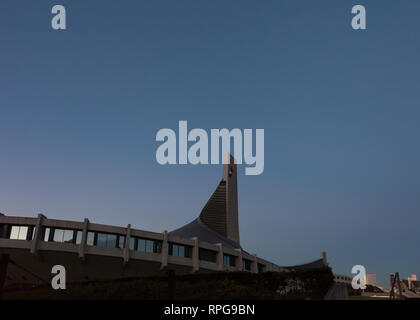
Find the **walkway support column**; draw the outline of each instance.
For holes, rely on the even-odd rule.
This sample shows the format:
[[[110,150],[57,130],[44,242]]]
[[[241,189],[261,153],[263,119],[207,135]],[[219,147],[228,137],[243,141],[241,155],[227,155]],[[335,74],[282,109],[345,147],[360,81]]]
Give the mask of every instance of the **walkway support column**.
[[[224,270],[223,255],[223,247],[222,243],[217,243],[216,246],[218,246],[217,263],[218,269],[219,271],[223,271]]]
[[[39,239],[42,232],[42,225],[43,219],[47,219],[46,218],[43,214],[39,213],[38,216],[37,222],[35,228],[35,233],[31,242],[31,248],[30,250],[31,254],[36,255],[38,250],[38,243],[40,239]]]
[[[130,247],[131,229],[131,224],[128,224],[127,227],[125,246],[123,254],[124,264],[127,264],[130,258]]]
[[[161,255],[161,266],[160,268],[161,270],[167,267],[168,261],[168,232],[166,229],[163,233],[163,237]]]
[[[256,254],[253,254],[253,260],[251,264],[251,272],[254,273],[258,273],[257,257]]]
[[[86,218],[85,217],[84,221],[82,233],[82,238],[81,242],[79,246],[79,258],[83,260],[84,260],[85,256],[85,249],[87,240],[88,228],[89,224],[89,220]]]
[[[6,279],[8,265],[9,259],[9,255],[7,254],[0,254],[0,299],[2,298],[3,290],[4,292],[4,287]]]
[[[194,245],[192,251],[192,261],[193,267],[192,271],[195,272],[199,270],[199,252],[198,239],[197,237],[193,237],[192,240],[194,241]]]
[[[239,248],[234,250],[238,252],[237,261],[237,270],[239,271],[243,271],[243,264],[242,249]]]

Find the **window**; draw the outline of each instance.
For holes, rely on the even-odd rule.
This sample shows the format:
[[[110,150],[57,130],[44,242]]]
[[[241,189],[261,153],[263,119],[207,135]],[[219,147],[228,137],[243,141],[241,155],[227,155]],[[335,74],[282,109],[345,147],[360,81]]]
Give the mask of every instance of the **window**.
[[[87,237],[86,244],[92,246],[96,246],[106,248],[118,248],[123,249],[125,246],[125,236],[121,235],[112,234],[95,232],[90,231],[87,233]],[[134,244],[130,242],[130,247]]]
[[[108,234],[107,237],[107,248],[116,248],[117,246],[117,236],[113,234]]]
[[[153,253],[160,253],[161,251],[161,242],[159,241],[147,239],[139,238],[132,238],[134,237],[130,238],[130,250],[136,250],[144,252]]]
[[[29,227],[27,226],[12,226],[10,230],[10,237],[8,238],[15,240],[26,240],[28,239],[28,235]]]
[[[243,270],[248,271],[252,270],[251,269],[251,261],[244,259],[243,260]]]
[[[199,259],[202,260],[212,262],[216,262],[217,257],[217,253],[214,251],[209,250],[200,248],[199,251]]]
[[[120,235],[118,237],[118,248],[122,249],[125,248],[125,238],[127,237]]]
[[[262,264],[258,263],[257,265],[258,269],[258,273],[262,273],[266,271],[265,270],[266,266]]]
[[[137,250],[142,251],[146,251],[146,240],[144,239],[137,239]]]
[[[63,242],[64,230],[60,229],[56,229],[54,230],[53,241],[56,242]]]
[[[98,233],[97,236],[97,240],[96,245],[100,247],[106,247],[107,237],[107,235],[106,234]]]
[[[63,237],[63,242],[68,243],[72,243],[73,241],[74,231],[72,230],[64,230]]]
[[[113,234],[99,233],[97,233],[97,241],[96,245],[100,247],[111,248],[117,248],[117,235]]]
[[[145,243],[146,243],[145,250],[147,252],[154,252],[154,241],[150,240],[146,240]]]
[[[77,245],[81,244],[82,240],[82,231],[78,230],[80,231],[77,231],[76,238],[76,244],[79,244]]]
[[[137,248],[135,248],[136,243],[136,239],[132,237],[131,236],[129,246],[130,250],[134,250],[133,251]]]
[[[96,245],[95,244],[95,233],[93,232],[88,232],[87,237],[86,244],[92,246]]]
[[[182,245],[175,244],[173,243],[169,243],[168,248],[168,254],[172,256],[176,256],[183,257],[191,258],[191,251],[192,253],[191,247]]]
[[[44,236],[43,241],[47,242],[51,240],[50,239],[51,229],[49,228],[44,228]]]
[[[52,228],[46,228],[45,227],[43,240],[45,241],[49,241],[61,243],[70,243],[74,244],[75,243],[80,244],[81,240],[81,236],[82,232],[79,230],[64,229]]]
[[[234,267],[235,265],[235,257],[230,255],[225,254],[223,257],[224,264],[225,266]]]
[[[30,230],[31,236],[30,237],[32,241],[35,237],[36,226],[35,228],[35,226],[31,227],[30,226]]]

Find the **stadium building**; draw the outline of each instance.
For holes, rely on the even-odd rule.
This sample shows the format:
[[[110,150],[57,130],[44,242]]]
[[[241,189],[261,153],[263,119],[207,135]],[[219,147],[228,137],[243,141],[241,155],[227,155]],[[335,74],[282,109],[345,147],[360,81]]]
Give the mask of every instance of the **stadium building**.
[[[94,223],[85,218],[83,222],[50,219],[41,214],[36,217],[14,217],[0,214],[0,289],[17,286],[33,286],[50,283],[52,266],[57,265],[65,265],[67,281],[72,282],[116,279],[164,274],[169,270],[174,270],[178,274],[185,274],[193,272],[242,271],[257,273],[268,271],[286,271],[292,269],[328,267],[325,252],[319,259],[304,265],[289,267],[282,267],[248,252],[242,248],[240,242],[238,216],[237,169],[232,157],[230,163],[223,165],[223,177],[197,219],[175,231],[158,233],[132,228],[130,224],[126,227],[111,226]]]

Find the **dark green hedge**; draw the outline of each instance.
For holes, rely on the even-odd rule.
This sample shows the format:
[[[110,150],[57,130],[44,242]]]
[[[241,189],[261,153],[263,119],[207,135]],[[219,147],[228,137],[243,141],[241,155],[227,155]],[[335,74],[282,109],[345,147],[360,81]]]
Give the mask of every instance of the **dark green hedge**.
[[[258,274],[254,274],[247,272],[222,272],[203,274],[194,274],[174,277],[175,289],[172,293],[176,299],[191,299],[195,300],[220,299],[322,299],[333,281],[333,276],[329,268],[284,272],[269,272]],[[123,280],[67,284],[67,290],[54,291],[49,287],[42,287],[6,292],[3,298],[8,299],[140,299],[153,300],[170,298],[168,277],[152,277],[148,278],[126,279]]]

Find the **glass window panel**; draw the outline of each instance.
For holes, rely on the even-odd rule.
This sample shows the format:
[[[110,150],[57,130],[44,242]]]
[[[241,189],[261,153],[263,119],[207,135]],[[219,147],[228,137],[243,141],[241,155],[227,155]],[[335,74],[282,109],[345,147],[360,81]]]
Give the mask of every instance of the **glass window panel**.
[[[180,246],[178,247],[179,249],[179,254],[177,254],[181,257],[184,257],[185,255],[184,246]]]
[[[129,246],[130,250],[135,250],[135,241],[136,239],[132,237],[130,237],[130,241]]]
[[[44,241],[47,242],[49,241],[50,232],[50,228],[46,228],[45,231],[44,237]]]
[[[93,246],[94,244],[94,239],[95,235],[94,232],[88,232],[87,239],[86,244],[87,242],[87,245]]]
[[[97,238],[97,246],[102,247],[106,247],[107,245],[107,235],[102,233],[98,233]]]
[[[21,240],[26,240],[27,238],[28,231],[28,227],[26,226],[21,226],[19,231],[19,235],[18,239]]]
[[[16,241],[19,237],[19,233],[20,227],[18,226],[12,226],[10,235],[10,239],[15,239]]]
[[[146,251],[146,240],[144,239],[138,239],[138,250],[141,251]]]
[[[191,258],[191,247],[185,246],[185,257],[190,258]]]
[[[204,249],[199,249],[199,259],[211,262],[216,262],[216,258],[217,256],[216,252],[210,250]]]
[[[82,238],[82,231],[78,230],[80,231],[77,231],[76,238],[76,244],[81,244]]]
[[[150,240],[146,240],[146,250],[144,251],[149,252],[154,252],[154,241]]]
[[[72,230],[64,230],[63,237],[63,242],[68,243],[72,243],[73,241],[73,237],[74,231]]]
[[[32,231],[31,238],[33,240],[35,236],[36,227],[32,227]]]
[[[63,242],[64,232],[64,230],[60,229],[56,229],[54,230],[54,234],[53,241],[56,242]]]
[[[162,243],[159,241],[154,241],[154,252],[157,253],[161,253],[162,247]]]
[[[125,247],[125,236],[121,236],[120,234],[119,238],[118,242],[119,241],[118,247],[122,249],[123,248]]]
[[[117,236],[112,234],[108,234],[107,237],[107,248],[116,248]]]

